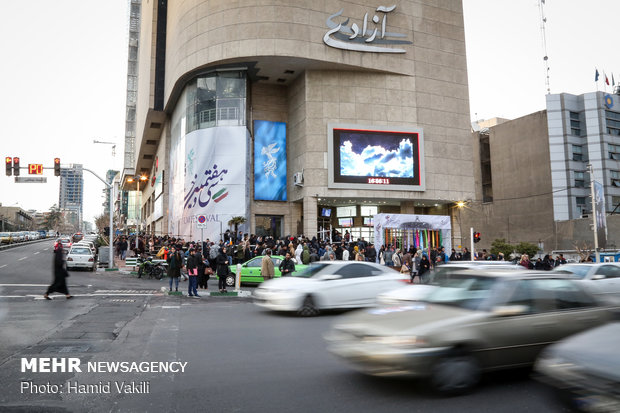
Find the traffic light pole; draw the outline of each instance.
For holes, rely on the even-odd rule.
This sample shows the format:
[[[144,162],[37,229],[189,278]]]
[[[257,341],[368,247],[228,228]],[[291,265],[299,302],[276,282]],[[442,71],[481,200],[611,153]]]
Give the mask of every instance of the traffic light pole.
[[[476,259],[474,245],[474,229],[472,226],[470,229],[470,238],[471,256],[473,262]]]
[[[109,195],[109,263],[108,268],[110,269],[114,267],[113,252],[113,194],[114,190],[113,185],[108,183],[94,172],[86,168],[82,168],[82,170],[90,172],[92,174],[104,183],[109,190],[110,194]]]

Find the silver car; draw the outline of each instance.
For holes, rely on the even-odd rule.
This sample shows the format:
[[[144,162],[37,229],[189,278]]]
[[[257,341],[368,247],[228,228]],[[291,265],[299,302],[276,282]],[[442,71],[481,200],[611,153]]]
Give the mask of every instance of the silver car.
[[[554,268],[554,272],[569,274],[581,283],[583,283],[595,295],[604,300],[612,302],[620,303],[620,263],[575,263],[562,265]]]
[[[465,269],[462,273],[452,274],[450,282],[432,292],[424,301],[407,305],[369,309],[346,316],[336,323],[326,337],[329,351],[347,361],[355,368],[367,374],[381,376],[400,376],[429,377],[432,385],[441,393],[457,393],[465,391],[477,384],[481,372],[531,365],[544,347],[570,335],[607,322],[614,317],[610,307],[600,305],[594,297],[573,280],[545,272],[523,271],[496,271],[481,273]]]

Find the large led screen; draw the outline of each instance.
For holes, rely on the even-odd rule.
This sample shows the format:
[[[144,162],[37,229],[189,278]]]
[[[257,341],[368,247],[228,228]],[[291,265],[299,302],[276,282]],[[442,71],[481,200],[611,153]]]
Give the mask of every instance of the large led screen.
[[[413,129],[408,130],[387,128],[339,127],[341,125],[329,125],[329,130],[330,186],[339,188],[356,187],[383,189],[416,189],[423,190],[422,143],[422,135],[421,130]]]
[[[254,123],[254,200],[281,201],[287,201],[286,146],[286,124],[281,122],[276,122],[257,120]]]

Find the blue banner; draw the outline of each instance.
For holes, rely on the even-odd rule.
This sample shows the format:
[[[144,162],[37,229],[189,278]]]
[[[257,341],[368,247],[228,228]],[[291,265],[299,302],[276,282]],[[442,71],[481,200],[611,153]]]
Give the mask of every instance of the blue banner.
[[[287,201],[286,132],[286,123],[278,122],[255,120],[254,125],[254,200],[283,201]]]

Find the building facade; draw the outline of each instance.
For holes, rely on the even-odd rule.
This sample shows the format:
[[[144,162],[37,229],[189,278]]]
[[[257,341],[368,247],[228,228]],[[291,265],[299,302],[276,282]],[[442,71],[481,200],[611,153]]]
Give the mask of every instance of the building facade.
[[[576,96],[564,93],[547,95],[547,109],[513,120],[502,120],[498,122],[473,122],[476,190],[476,195],[461,212],[461,225],[468,230],[472,227],[483,235],[479,248],[489,248],[494,239],[503,239],[510,243],[528,242],[538,245],[541,251],[584,249],[594,247],[591,193],[591,179],[601,184],[602,192],[598,204],[601,215],[606,216],[606,237],[599,247],[616,248],[620,243],[620,217],[610,215],[620,212],[620,95],[601,92],[595,92]],[[588,165],[592,165],[593,178],[588,171]]]
[[[82,230],[83,212],[83,173],[81,164],[74,164],[67,168],[61,168],[59,192],[59,208],[65,218],[65,222],[68,226],[66,230],[78,231]]]
[[[374,238],[373,217],[377,214],[442,215],[452,220],[452,238],[460,239],[454,202],[474,198],[474,187],[462,5],[460,1],[401,1],[388,8],[372,1],[310,2],[284,1],[262,2],[190,1],[162,1],[141,3],[133,165],[125,165],[124,189],[135,189],[126,182],[129,174],[148,176],[148,184],[141,189],[140,211],[143,229],[151,233],[218,239],[233,217],[246,218],[241,231],[276,236],[299,234],[325,236],[348,232],[355,237]]]

